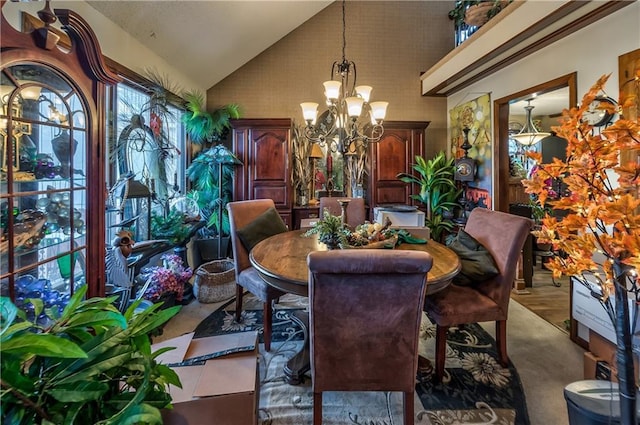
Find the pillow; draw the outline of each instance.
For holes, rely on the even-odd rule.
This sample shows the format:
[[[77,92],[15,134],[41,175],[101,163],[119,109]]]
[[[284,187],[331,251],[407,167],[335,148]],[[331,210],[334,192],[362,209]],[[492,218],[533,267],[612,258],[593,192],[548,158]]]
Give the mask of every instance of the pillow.
[[[237,230],[236,233],[244,247],[249,251],[259,242],[271,236],[288,231],[286,226],[276,209],[272,207],[270,207],[251,222],[240,229]]]
[[[499,274],[499,271],[492,256],[488,250],[474,238],[462,229],[460,229],[456,238],[448,247],[457,253],[461,261],[461,271],[453,279],[453,283],[462,286],[471,286],[491,278]]]

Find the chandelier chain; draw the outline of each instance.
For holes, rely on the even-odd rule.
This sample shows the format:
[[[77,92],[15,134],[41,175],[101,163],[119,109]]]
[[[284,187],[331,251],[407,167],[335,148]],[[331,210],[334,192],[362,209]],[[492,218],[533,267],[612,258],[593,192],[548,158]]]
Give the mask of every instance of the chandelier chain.
[[[346,62],[346,0],[343,0],[342,5],[342,30],[343,28],[342,35],[343,42],[342,45],[342,63]]]

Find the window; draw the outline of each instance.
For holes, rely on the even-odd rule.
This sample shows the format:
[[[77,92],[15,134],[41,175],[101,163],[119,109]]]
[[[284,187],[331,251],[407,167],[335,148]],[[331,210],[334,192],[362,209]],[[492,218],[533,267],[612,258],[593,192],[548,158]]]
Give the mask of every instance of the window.
[[[161,90],[148,90],[132,83],[121,83],[111,89],[111,115],[112,119],[109,144],[110,156],[108,178],[110,190],[110,206],[119,213],[107,218],[107,226],[116,228],[108,232],[107,240],[111,240],[119,229],[118,222],[136,219],[126,227],[134,231],[135,240],[146,240],[150,238],[150,219],[152,211],[162,214],[173,199],[185,192],[184,182],[186,142],[185,132],[181,121],[182,109],[168,101],[167,91]]]

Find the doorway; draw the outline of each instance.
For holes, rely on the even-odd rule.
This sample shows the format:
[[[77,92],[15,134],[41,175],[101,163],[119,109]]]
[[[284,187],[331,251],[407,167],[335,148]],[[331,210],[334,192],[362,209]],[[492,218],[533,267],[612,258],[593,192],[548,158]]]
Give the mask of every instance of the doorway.
[[[550,134],[552,126],[557,126],[563,110],[577,105],[577,90],[576,73],[572,73],[496,100],[494,102],[495,119],[494,126],[496,130],[494,149],[494,155],[497,165],[494,169],[495,195],[494,205],[499,211],[509,212],[515,205],[529,208],[529,196],[524,191],[521,180],[527,177],[535,164],[527,160],[526,151],[534,150],[543,154],[543,162],[550,162],[553,157],[564,159],[566,146],[552,136],[529,145],[516,142],[514,136],[526,125],[527,115],[525,107],[534,107],[530,111],[536,130]],[[514,295],[513,298],[533,312],[568,333],[572,340],[577,333],[576,324],[570,321],[570,288],[569,279],[553,282],[550,272],[545,270],[541,263],[543,258],[534,256],[522,262],[533,272],[528,274],[526,295]],[[526,242],[534,245],[533,239]]]

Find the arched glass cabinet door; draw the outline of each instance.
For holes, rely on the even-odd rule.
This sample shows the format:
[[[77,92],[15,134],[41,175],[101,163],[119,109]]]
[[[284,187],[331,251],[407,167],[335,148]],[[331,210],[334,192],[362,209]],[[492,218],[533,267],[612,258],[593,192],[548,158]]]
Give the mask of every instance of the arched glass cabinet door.
[[[37,63],[18,63],[1,69],[0,82],[0,134],[1,156],[0,181],[1,185],[0,204],[2,234],[0,245],[0,288],[2,295],[14,298],[17,306],[23,308],[29,316],[34,314],[33,305],[25,300],[32,298],[41,298],[45,308],[62,310],[75,290],[86,282],[84,262],[87,251],[86,225],[87,219],[87,105],[85,100],[66,77],[53,69]]]

